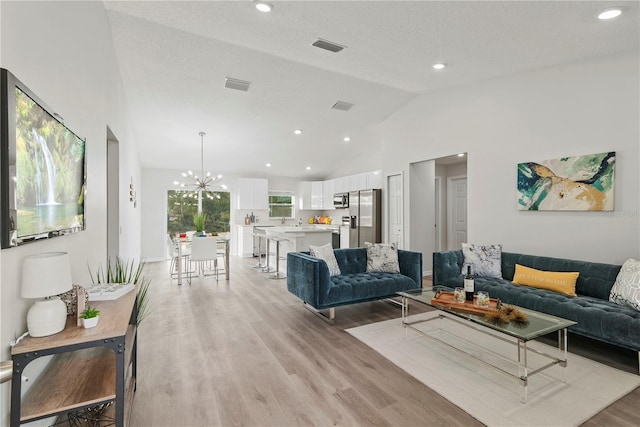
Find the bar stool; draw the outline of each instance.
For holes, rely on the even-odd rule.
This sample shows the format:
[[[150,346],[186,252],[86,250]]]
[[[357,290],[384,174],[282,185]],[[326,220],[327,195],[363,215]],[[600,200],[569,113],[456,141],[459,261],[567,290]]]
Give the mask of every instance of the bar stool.
[[[258,262],[252,267],[260,269],[265,267],[265,266],[262,262],[262,251],[261,253],[262,245],[262,238],[266,236],[262,233],[254,232],[253,237],[258,239]],[[268,259],[268,253],[267,255],[267,261]]]
[[[270,260],[269,262],[270,254],[270,242],[276,238],[276,237],[266,235],[265,237],[266,241],[266,264],[265,268],[264,268],[260,271],[266,273],[271,273],[275,272],[275,268],[274,270],[270,265]]]
[[[276,266],[274,274],[269,278],[274,279],[281,279],[286,277],[286,275],[281,275],[279,268],[280,260],[280,247],[282,242],[288,242],[288,239],[279,237],[271,237],[271,241],[272,240],[276,242]]]

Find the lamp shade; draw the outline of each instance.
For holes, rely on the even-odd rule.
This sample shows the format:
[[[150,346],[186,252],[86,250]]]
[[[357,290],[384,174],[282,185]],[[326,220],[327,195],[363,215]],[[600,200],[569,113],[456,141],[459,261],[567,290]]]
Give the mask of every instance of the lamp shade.
[[[21,294],[23,298],[42,298],[57,295],[63,293],[72,289],[72,281],[69,254],[65,252],[49,252],[26,256],[23,261]]]

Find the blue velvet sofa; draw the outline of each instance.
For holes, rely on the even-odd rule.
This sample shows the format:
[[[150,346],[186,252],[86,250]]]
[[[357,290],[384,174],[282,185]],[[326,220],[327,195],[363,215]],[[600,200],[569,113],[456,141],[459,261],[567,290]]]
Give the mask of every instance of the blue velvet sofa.
[[[503,302],[564,318],[577,322],[568,331],[638,352],[640,359],[640,312],[630,307],[622,306],[609,301],[609,295],[621,266],[615,265],[503,252],[501,262],[502,279],[475,277],[475,291],[487,291],[492,298],[498,298]],[[576,284],[576,298],[548,290],[512,284],[516,264],[547,271],[580,272]],[[439,252],[433,253],[433,286],[443,286],[451,288],[464,285],[461,270],[464,259],[462,250]]]
[[[350,248],[348,249],[335,249],[334,253],[341,272],[339,276],[330,276],[328,266],[324,260],[310,256],[308,252],[291,252],[287,254],[287,287],[290,292],[298,297],[317,314],[321,314],[318,310],[330,309],[328,320],[332,321],[335,313],[334,308],[339,306],[387,298],[395,296],[396,292],[422,288],[422,253],[398,250],[398,256],[400,273],[366,272],[367,258],[366,248]]]

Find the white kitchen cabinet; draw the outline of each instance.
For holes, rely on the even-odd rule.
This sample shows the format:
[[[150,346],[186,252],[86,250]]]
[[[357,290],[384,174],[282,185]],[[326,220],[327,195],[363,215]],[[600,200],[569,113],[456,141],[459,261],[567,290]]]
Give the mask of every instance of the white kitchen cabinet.
[[[335,180],[331,179],[333,180],[328,180],[323,182],[323,209],[328,210],[335,209],[333,203],[334,194],[336,193],[335,188]]]
[[[319,210],[323,209],[323,181],[301,181],[298,186],[298,208],[302,210]]]
[[[378,189],[382,188],[382,172],[379,170],[375,171],[369,172],[366,173],[366,188],[364,189]]]
[[[246,210],[268,210],[268,179],[239,178],[238,181],[237,204],[237,209]]]
[[[360,173],[353,175],[349,176],[349,191],[354,191],[363,190],[367,189],[367,173]]]
[[[298,195],[297,193],[298,201],[298,210],[310,209],[311,203],[311,181],[302,181],[298,183]]]
[[[247,258],[249,257],[253,257],[254,250],[253,233],[253,226],[249,226],[237,225],[237,246],[238,256]]]
[[[344,176],[346,177],[335,178],[335,193],[345,193],[350,191],[349,186],[349,176]]]
[[[311,188],[311,209],[324,209],[323,200],[323,181],[313,181]]]

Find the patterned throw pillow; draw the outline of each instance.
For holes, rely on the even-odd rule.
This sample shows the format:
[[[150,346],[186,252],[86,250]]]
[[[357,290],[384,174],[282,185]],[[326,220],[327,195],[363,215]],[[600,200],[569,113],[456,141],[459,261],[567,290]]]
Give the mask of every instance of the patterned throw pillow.
[[[374,244],[365,241],[365,245],[367,252],[367,265],[366,272],[377,272],[400,273],[397,249],[394,243],[387,244],[378,243]]]
[[[626,305],[634,308],[640,311],[640,260],[628,259],[623,265],[611,290],[609,300],[620,305]]]
[[[502,278],[501,267],[501,257],[502,245],[478,245],[462,243],[462,249],[464,257],[464,261],[461,272],[463,274],[467,274],[467,266],[470,265],[472,274],[477,277]]]
[[[328,244],[319,246],[315,246],[311,245],[309,247],[311,256],[322,259],[325,261],[329,269],[330,276],[336,276],[341,274],[341,272],[336,259],[332,245],[328,243]]]

